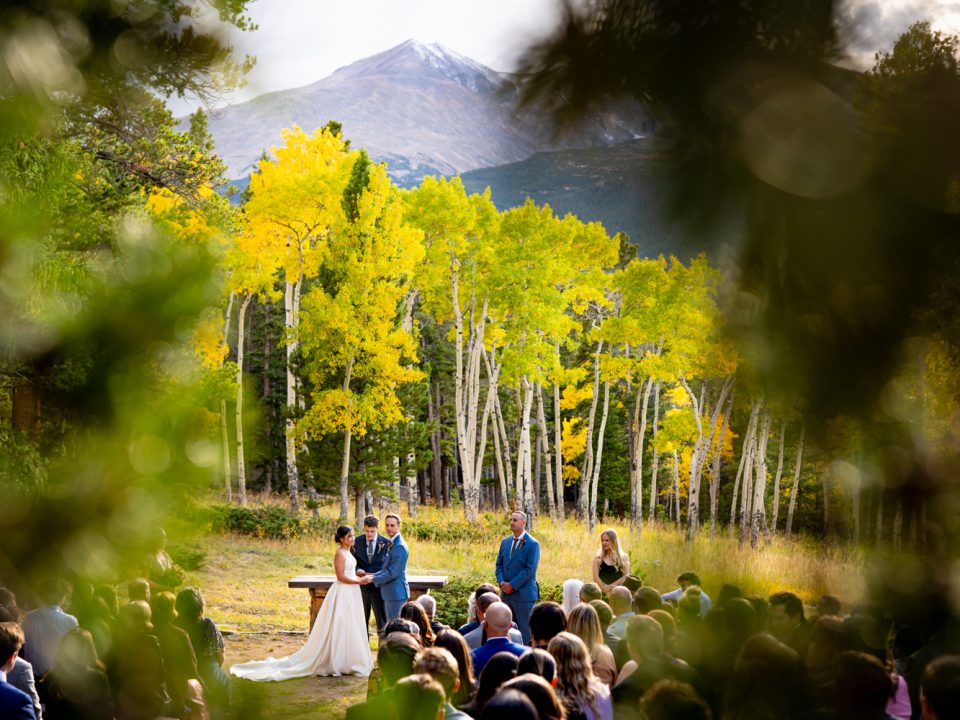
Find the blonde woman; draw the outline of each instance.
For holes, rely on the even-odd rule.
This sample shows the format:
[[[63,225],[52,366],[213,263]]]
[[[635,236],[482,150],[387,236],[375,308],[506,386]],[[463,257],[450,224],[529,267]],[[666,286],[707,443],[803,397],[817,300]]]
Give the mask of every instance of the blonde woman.
[[[612,529],[607,529],[600,534],[600,549],[593,559],[593,578],[604,594],[608,594],[613,588],[621,585],[629,574],[629,558],[627,554],[621,551],[617,533]]]
[[[612,687],[617,677],[615,658],[611,649],[604,643],[599,616],[595,608],[589,604],[580,604],[574,608],[568,616],[567,630],[581,639],[587,647],[593,671],[597,678],[608,686]]]
[[[613,720],[613,707],[609,688],[596,678],[592,670],[589,653],[585,644],[580,638],[569,632],[561,632],[549,642],[548,651],[555,659],[557,667],[557,680],[556,691],[567,712],[567,720]]]

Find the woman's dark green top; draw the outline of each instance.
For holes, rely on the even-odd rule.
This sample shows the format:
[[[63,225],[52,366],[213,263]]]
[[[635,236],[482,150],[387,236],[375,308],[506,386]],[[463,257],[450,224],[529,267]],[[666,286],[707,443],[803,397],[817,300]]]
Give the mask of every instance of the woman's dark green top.
[[[623,571],[616,566],[607,564],[601,559],[601,562],[599,566],[598,574],[601,581],[606,584],[610,584],[622,577],[624,575]]]

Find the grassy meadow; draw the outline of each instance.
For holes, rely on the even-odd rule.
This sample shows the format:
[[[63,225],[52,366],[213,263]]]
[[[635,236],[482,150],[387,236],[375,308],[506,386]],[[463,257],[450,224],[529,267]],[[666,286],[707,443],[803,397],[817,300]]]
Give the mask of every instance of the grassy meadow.
[[[702,578],[705,590],[715,596],[723,582],[736,583],[745,593],[766,596],[777,590],[793,590],[806,602],[814,605],[821,594],[829,592],[852,604],[864,597],[864,557],[851,546],[825,545],[804,539],[788,542],[778,537],[754,551],[721,533],[713,538],[707,529],[694,543],[687,543],[681,532],[671,527],[647,526],[638,534],[619,521],[601,524],[593,536],[572,518],[554,526],[545,516],[536,519],[531,533],[541,542],[542,554],[538,576],[541,583],[558,584],[569,578],[590,579],[591,559],[598,547],[600,530],[610,526],[617,531],[631,559],[631,571],[642,576],[645,583],[664,591],[674,589],[676,575],[685,570],[696,570]],[[203,567],[187,574],[186,583],[201,587],[207,601],[207,612],[225,631],[274,633],[305,630],[308,618],[307,591],[287,588],[288,578],[303,574],[333,574],[332,561],[335,548],[332,539],[320,536],[276,541],[248,535],[211,533],[192,542],[207,554]],[[446,575],[451,578],[475,576],[492,578],[499,541],[508,533],[506,517],[490,516],[482,519],[490,531],[477,538],[431,541],[404,536],[410,547],[408,574]],[[463,524],[462,509],[421,508],[418,520],[442,527]],[[333,520],[336,510],[325,506],[320,513]]]

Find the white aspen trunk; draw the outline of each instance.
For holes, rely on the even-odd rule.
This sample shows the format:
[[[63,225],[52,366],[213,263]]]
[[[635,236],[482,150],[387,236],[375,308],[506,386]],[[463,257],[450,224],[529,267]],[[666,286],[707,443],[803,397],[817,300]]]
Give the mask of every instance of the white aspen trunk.
[[[501,448],[499,431],[496,425],[496,418],[494,418],[494,431],[493,435],[497,473],[499,482],[501,509],[506,511],[507,507],[507,494],[506,471],[504,464]]]
[[[658,433],[660,402],[660,382],[654,384],[654,415],[652,428],[653,448],[651,467],[651,483],[648,522],[652,523],[655,519],[655,513],[657,505],[658,484],[659,452],[656,446],[656,438]]]
[[[751,504],[752,514],[750,537],[751,548],[756,549],[758,544],[759,535],[765,523],[765,491],[767,479],[767,469],[766,454],[772,420],[771,412],[767,411],[756,445],[754,492]]]
[[[285,282],[285,326],[288,337],[286,347],[286,402],[288,414],[285,424],[286,464],[291,511],[295,514],[299,513],[299,476],[297,464],[297,453],[294,417],[297,413],[296,379],[293,370],[293,360],[298,344],[297,340],[298,318],[295,299],[296,289],[300,282],[299,277],[296,283]]]
[[[560,404],[560,386],[556,382],[553,387],[554,403],[554,434],[555,466],[556,498],[558,519],[562,522],[565,515],[565,506],[562,449],[561,445],[562,435],[562,420]],[[558,362],[560,358],[560,350],[559,341],[555,345]]]
[[[697,430],[697,438],[691,453],[689,476],[687,525],[687,541],[692,541],[698,531],[699,513],[699,489],[697,481],[697,468],[700,461],[700,456],[704,448],[704,436],[701,415],[701,403],[694,394],[685,379],[682,372],[677,374],[679,381],[690,399],[694,414]]]
[[[393,467],[392,480],[390,484],[393,496],[399,504],[401,497],[401,476],[400,457],[394,456],[392,460],[393,462]]]
[[[795,464],[793,484],[790,501],[788,508],[786,535],[787,540],[792,538],[793,521],[796,505],[800,479],[804,446],[805,427],[801,424],[801,428]]]
[[[533,402],[533,386],[524,375],[521,379],[523,395],[521,414],[521,429],[517,460],[517,500],[522,502],[524,511],[528,516],[528,520],[532,518],[532,477],[530,420]]]
[[[352,412],[352,396],[348,396],[347,419],[345,425],[343,451],[340,478],[340,521],[346,522],[349,512],[349,481],[350,455],[352,436],[352,421],[350,416]],[[350,384],[352,377],[352,368],[356,358],[351,357],[347,364],[342,388],[345,394],[350,393]]]
[[[680,522],[680,511],[679,488],[679,465],[678,450],[674,450],[673,454],[674,464],[673,500],[674,502],[674,519],[676,527],[679,528]]]
[[[588,418],[584,464],[581,469],[580,497],[578,503],[578,514],[581,520],[588,522],[588,508],[590,485],[593,469],[593,434],[596,414],[599,398],[600,375],[599,370],[599,360],[603,344],[601,339],[597,345],[594,358],[594,377],[591,406]]]
[[[496,464],[499,481],[501,498],[501,506],[505,511],[508,506],[508,479],[509,471],[505,463],[501,445],[501,437],[500,428],[502,424],[502,418],[499,414],[498,381],[499,373],[502,363],[496,365],[491,361],[490,354],[481,346],[481,351],[487,372],[488,381],[487,400],[494,413],[493,420],[493,432]],[[507,464],[510,460],[509,446],[507,446]],[[486,420],[484,420],[485,425],[484,430],[486,430]]]
[[[737,527],[738,519],[737,513],[738,497],[740,490],[741,480],[744,476],[744,472],[750,456],[750,445],[754,433],[760,406],[758,402],[754,402],[741,450],[740,461],[735,479],[728,532],[731,537],[732,537]]]
[[[784,450],[786,423],[785,421],[781,423],[778,451],[778,459],[777,470],[774,483],[773,496],[774,505],[771,526],[772,533],[776,533],[778,521],[780,501],[780,488],[784,459]]]
[[[734,396],[732,391],[727,406],[727,410],[724,416],[723,424],[716,442],[714,450],[712,469],[710,480],[711,526],[711,534],[715,536],[717,531],[718,499],[718,495],[721,469],[723,442],[728,429],[730,418],[734,404]]]
[[[603,409],[597,442],[593,472],[591,482],[591,489],[589,515],[589,530],[592,535],[596,527],[597,515],[597,498],[605,431],[609,412],[610,386],[609,381],[604,381],[604,398]]]
[[[240,307],[238,318],[237,371],[236,380],[237,384],[236,397],[236,416],[237,470],[238,492],[238,499],[241,506],[247,506],[244,443],[243,420],[243,376],[245,345],[245,328],[246,312],[252,297],[252,293],[247,293]]]
[[[227,400],[220,400],[222,450],[225,488],[227,501],[232,503],[232,474],[227,415]],[[223,332],[224,343],[228,346],[228,336],[235,294],[230,291],[225,317]]]
[[[548,509],[551,522],[555,523],[557,518],[552,469],[547,426],[545,416],[542,388],[541,383],[536,383],[535,387],[537,406],[537,417],[540,428],[539,436],[541,441],[541,448],[545,465],[545,480]]]
[[[478,376],[481,356],[485,362],[488,374],[488,386],[480,428],[480,439],[475,458],[475,464],[473,475],[476,486],[476,491],[479,504],[480,482],[482,475],[483,463],[486,450],[487,438],[490,417],[493,410],[497,394],[498,381],[501,364],[494,364],[492,368],[490,363],[485,353],[481,342],[477,349],[477,361],[476,365]],[[479,397],[479,377],[476,384],[476,392]],[[488,309],[485,302],[483,310],[484,315]]]
[[[641,383],[638,387],[634,416],[634,427],[638,428],[634,443],[634,462],[632,467],[631,490],[631,524],[638,533],[642,532],[643,526],[643,451],[647,422],[648,403],[653,386],[653,376],[647,378],[645,385]]]

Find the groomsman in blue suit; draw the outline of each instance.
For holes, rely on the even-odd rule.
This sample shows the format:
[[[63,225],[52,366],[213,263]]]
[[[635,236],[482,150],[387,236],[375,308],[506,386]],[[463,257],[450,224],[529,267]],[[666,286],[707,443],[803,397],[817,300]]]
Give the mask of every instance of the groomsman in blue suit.
[[[536,577],[540,556],[539,542],[525,531],[527,515],[520,511],[514,511],[510,516],[510,528],[512,534],[502,541],[496,561],[496,577],[501,589],[501,598],[512,610],[514,619],[522,635],[524,644],[529,646],[530,640],[529,617],[532,609],[539,598],[539,588]]]
[[[362,577],[367,574],[374,574],[382,569],[390,540],[378,532],[379,522],[375,516],[371,515],[364,518],[363,525],[364,535],[358,539],[351,551],[357,560],[357,575]],[[369,624],[370,613],[372,608],[375,617],[378,634],[382,634],[386,619],[384,600],[380,588],[370,584],[365,584],[360,586],[363,603],[363,609],[365,624]]]
[[[400,535],[400,518],[393,513],[385,515],[385,529],[389,540],[383,565],[380,571],[374,573],[372,582],[375,587],[380,588],[384,602],[387,621],[399,617],[400,609],[409,597],[409,588],[405,573],[409,555],[408,547]]]

